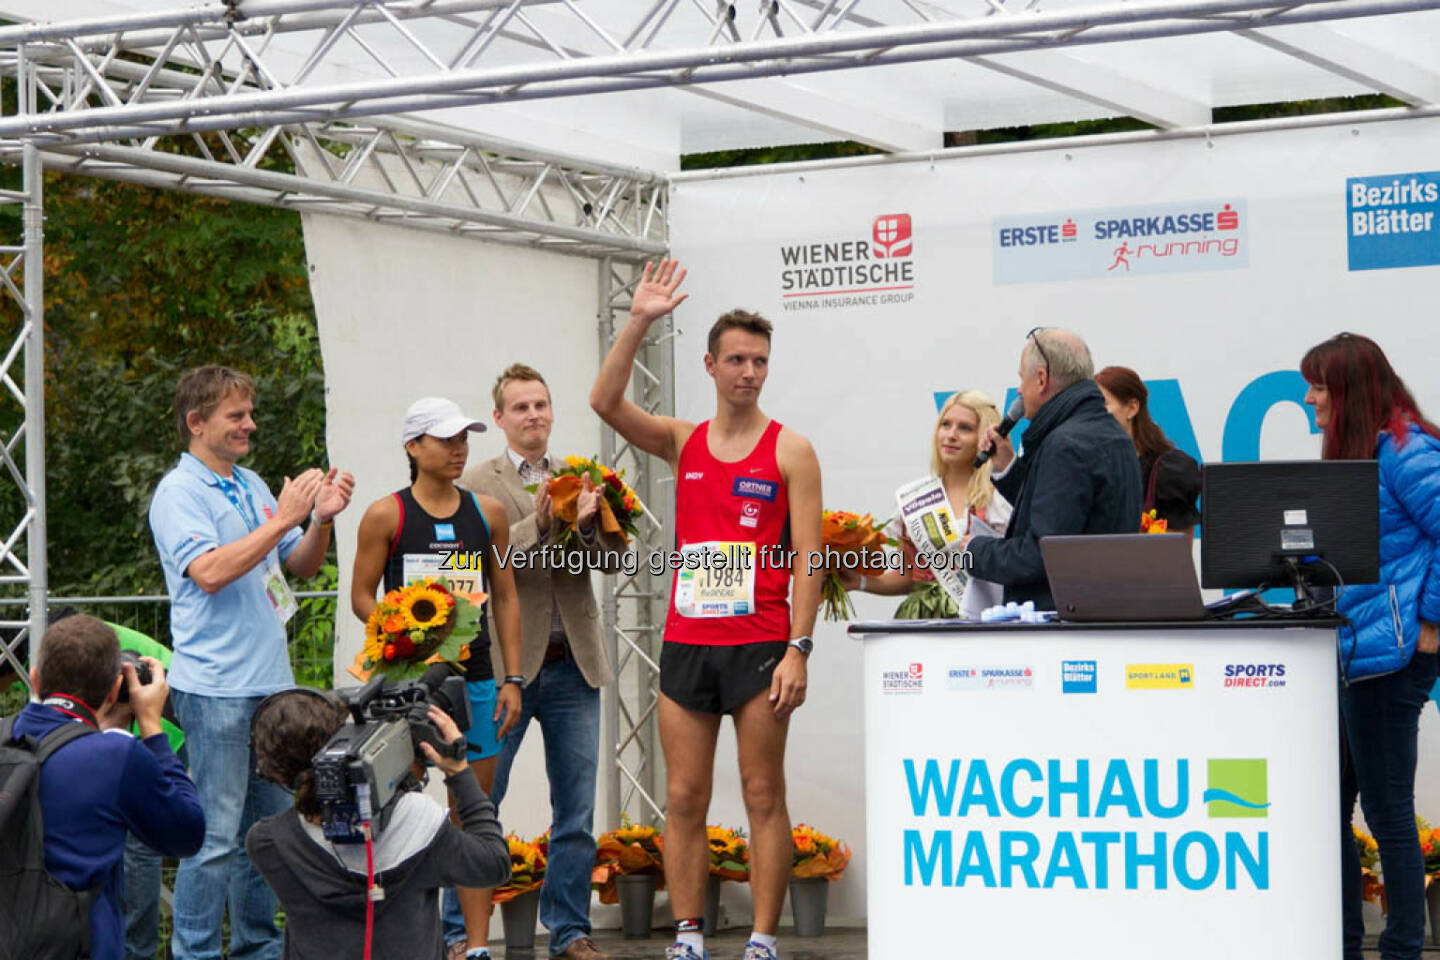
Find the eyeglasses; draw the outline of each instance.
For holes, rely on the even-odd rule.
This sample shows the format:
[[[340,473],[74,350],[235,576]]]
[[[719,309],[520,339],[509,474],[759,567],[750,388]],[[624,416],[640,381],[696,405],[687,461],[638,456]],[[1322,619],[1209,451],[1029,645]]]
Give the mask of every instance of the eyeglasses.
[[[1047,371],[1049,367],[1048,358],[1038,337],[1038,333],[1048,330],[1048,327],[1038,326],[1031,329],[1026,335],[1026,340],[1033,340],[1037,351],[1041,357],[1043,365]]]

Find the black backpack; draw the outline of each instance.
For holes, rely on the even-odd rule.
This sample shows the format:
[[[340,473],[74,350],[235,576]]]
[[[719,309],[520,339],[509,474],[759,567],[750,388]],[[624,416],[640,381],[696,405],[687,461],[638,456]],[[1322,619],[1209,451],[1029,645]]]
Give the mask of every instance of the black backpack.
[[[0,960],[86,960],[90,954],[90,909],[101,888],[77,892],[52,877],[45,868],[39,781],[40,766],[57,750],[76,739],[96,731],[82,722],[64,724],[38,742],[28,735],[12,739],[15,717],[0,719]]]

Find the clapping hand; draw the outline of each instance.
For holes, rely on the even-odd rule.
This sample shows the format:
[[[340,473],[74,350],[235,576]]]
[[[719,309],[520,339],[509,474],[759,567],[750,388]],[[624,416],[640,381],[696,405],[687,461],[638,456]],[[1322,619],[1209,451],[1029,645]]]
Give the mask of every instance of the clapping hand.
[[[355,483],[353,475],[348,472],[342,472],[333,466],[326,475],[314,501],[315,520],[322,524],[330,522],[347,507],[352,497]]]
[[[593,523],[598,510],[600,499],[602,495],[600,489],[594,485],[588,473],[583,477],[582,486],[577,499],[577,522],[580,527],[588,529]]]

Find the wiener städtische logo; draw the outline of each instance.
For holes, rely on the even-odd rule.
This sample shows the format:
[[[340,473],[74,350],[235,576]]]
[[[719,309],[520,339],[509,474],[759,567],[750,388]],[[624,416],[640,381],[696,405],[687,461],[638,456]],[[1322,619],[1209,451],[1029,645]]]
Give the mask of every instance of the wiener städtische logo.
[[[1212,818],[1267,818],[1269,809],[1267,760],[1263,759],[1208,759],[1207,764],[1207,785],[1202,798],[1206,804],[1208,816]]]
[[[882,213],[870,219],[868,232],[861,233],[858,227],[853,235],[802,238],[781,243],[779,289],[782,307],[789,312],[860,307],[879,307],[910,303],[915,299],[914,224],[910,213]]]

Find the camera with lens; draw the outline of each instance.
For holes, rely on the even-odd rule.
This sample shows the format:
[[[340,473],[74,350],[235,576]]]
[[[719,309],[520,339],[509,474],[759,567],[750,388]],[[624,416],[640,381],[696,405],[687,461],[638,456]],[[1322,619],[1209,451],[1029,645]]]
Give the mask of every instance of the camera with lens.
[[[126,663],[132,664],[135,668],[138,681],[141,685],[148,685],[152,680],[152,672],[148,664],[143,661],[139,654],[132,650],[122,649],[120,653],[120,662],[122,666]],[[122,703],[129,703],[128,680],[120,684],[117,702]]]
[[[399,796],[422,785],[413,768],[421,743],[430,743],[440,755],[462,760],[467,749],[464,737],[447,744],[427,715],[432,704],[447,712],[462,733],[470,727],[471,714],[466,682],[443,664],[436,664],[418,681],[391,682],[379,674],[363,687],[337,690],[354,720],[340,729],[312,760],[316,798],[321,810],[321,824],[324,837],[334,843],[356,843],[364,841],[363,825],[368,821],[383,830]]]

